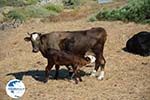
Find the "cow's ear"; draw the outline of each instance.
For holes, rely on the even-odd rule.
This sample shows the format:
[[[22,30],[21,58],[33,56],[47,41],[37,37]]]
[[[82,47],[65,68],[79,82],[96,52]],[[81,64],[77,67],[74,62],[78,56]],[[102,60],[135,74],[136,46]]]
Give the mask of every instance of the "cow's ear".
[[[31,36],[32,35],[28,32],[27,31],[27,35]]]
[[[31,39],[30,37],[25,37],[24,40],[28,42],[32,40]]]

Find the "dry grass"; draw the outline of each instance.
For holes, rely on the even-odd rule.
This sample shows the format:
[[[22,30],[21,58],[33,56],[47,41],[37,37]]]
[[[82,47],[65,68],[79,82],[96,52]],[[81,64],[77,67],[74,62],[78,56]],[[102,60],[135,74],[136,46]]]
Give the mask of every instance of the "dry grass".
[[[104,22],[106,21],[90,23],[84,20],[80,20],[72,22],[47,23],[28,23],[15,30],[7,31],[5,33],[9,33],[9,37],[0,41],[1,45],[2,51],[6,56],[1,59],[0,64],[0,80],[6,85],[7,81],[14,78],[14,76],[6,76],[6,74],[31,70],[33,75],[24,75],[23,80],[27,89],[21,100],[42,100],[40,99],[47,100],[60,100],[58,99],[67,100],[100,100],[98,99],[105,100],[142,100],[140,99],[146,100],[150,100],[150,84],[149,86],[150,81],[149,76],[150,78],[150,57],[143,57],[136,55],[130,54],[122,50],[124,47],[126,42],[128,38],[132,36],[133,34],[143,30],[150,31],[150,25],[141,25],[132,23],[112,22]],[[36,74],[40,74],[42,76],[44,73],[44,69],[46,65],[46,61],[41,55],[40,53],[34,55],[31,51],[31,44],[26,42],[22,39],[27,35],[24,33],[29,32],[38,31],[43,32],[60,30],[74,30],[87,29],[92,27],[100,26],[105,28],[108,33],[108,38],[105,47],[105,55],[107,63],[106,66],[106,71],[107,73],[105,78],[103,81],[99,81],[95,78],[92,78],[88,76],[83,76],[84,81],[76,85],[69,81],[65,79],[55,80],[50,79],[46,84],[36,80],[32,77]],[[82,71],[89,72],[94,68],[83,68]],[[65,75],[67,75],[67,71],[61,70],[61,74]],[[63,25],[63,29],[62,28]]]
[[[150,100],[150,57],[143,57],[125,52],[121,49],[125,47],[126,41],[134,34],[140,31],[150,31],[150,25],[143,25],[132,23],[124,23],[119,21],[109,22],[105,21],[95,22],[91,23],[86,21],[86,19],[80,19],[82,20],[70,21],[63,21],[55,23],[51,22],[52,23],[43,23],[38,21],[36,22],[28,22],[16,29],[4,31],[5,32],[0,32],[0,76],[0,84],[3,88],[0,88],[0,95],[1,100],[9,100],[9,98],[4,91],[5,85],[10,79],[14,79],[16,77],[9,75],[11,76],[6,76],[6,74],[13,73],[17,73],[24,72],[24,75],[22,79],[26,87],[26,91],[24,95],[20,100],[42,100],[40,99],[47,100],[81,100]],[[44,71],[46,64],[46,59],[43,58],[40,53],[34,54],[31,51],[31,44],[27,43],[23,40],[25,36],[27,36],[26,32],[31,32],[35,31],[42,32],[58,31],[73,30],[78,30],[91,28],[92,27],[104,27],[108,34],[108,38],[105,46],[104,53],[107,62],[106,67],[106,76],[103,81],[99,81],[95,78],[87,76],[82,76],[84,81],[76,85],[69,81],[64,78],[67,74],[67,70],[61,69],[61,76],[60,74],[61,79],[55,80],[49,79],[48,83],[45,84],[39,81],[34,78],[36,76],[44,77]],[[93,68],[89,67],[90,68],[82,68],[82,72],[83,71],[87,73],[90,72]],[[54,73],[54,71],[51,72]]]
[[[81,6],[77,8],[73,9],[66,9],[61,13],[57,16],[49,16],[48,18],[44,19],[42,19],[42,22],[54,22],[67,21],[71,21],[78,20],[83,18],[87,18],[88,17],[92,15],[90,14],[98,13],[100,10],[109,8],[110,9],[119,8],[117,7],[123,6],[127,4],[127,0],[116,0],[117,2],[110,3],[106,4],[99,4],[96,2],[92,0],[89,0],[87,1]]]

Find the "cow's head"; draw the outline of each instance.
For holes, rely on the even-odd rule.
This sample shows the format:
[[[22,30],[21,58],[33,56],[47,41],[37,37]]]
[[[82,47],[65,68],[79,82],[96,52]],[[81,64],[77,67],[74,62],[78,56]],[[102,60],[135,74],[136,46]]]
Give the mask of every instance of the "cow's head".
[[[39,50],[40,45],[40,41],[41,33],[33,32],[34,33],[29,34],[31,33],[28,33],[29,37],[25,37],[24,40],[27,41],[31,41],[33,50],[32,51],[32,52],[37,53]]]

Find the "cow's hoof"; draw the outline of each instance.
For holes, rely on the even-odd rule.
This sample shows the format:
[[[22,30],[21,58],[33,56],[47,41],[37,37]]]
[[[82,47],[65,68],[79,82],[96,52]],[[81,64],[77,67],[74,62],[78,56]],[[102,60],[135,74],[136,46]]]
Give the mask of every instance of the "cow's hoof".
[[[47,77],[46,79],[43,80],[44,83],[47,83],[48,81]]]
[[[91,77],[96,77],[96,75],[92,73],[90,76]]]
[[[82,82],[83,81],[82,78],[79,78],[79,81]]]
[[[96,73],[92,73],[94,72],[90,73],[90,77],[96,77]]]
[[[90,73],[90,77],[96,77],[96,71],[94,70]]]
[[[58,77],[54,77],[55,80],[58,80]]]
[[[79,81],[75,80],[75,84],[78,84],[78,82]]]
[[[69,74],[70,78],[73,74],[73,72],[70,71]]]
[[[101,80],[105,79],[103,78],[105,77],[100,76],[96,79]]]
[[[103,80],[104,78],[104,71],[101,71],[100,75],[98,76],[98,80]]]

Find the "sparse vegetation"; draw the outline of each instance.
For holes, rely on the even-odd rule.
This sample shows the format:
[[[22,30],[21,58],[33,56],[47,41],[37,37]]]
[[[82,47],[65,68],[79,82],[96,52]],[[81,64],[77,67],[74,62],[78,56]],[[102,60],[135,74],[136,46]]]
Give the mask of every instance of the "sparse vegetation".
[[[80,5],[82,0],[63,0],[64,6],[67,8],[74,8]]]
[[[22,22],[26,20],[26,16],[23,14],[24,13],[18,10],[12,10],[14,11],[10,11],[6,16],[6,19],[9,20],[20,20]]]
[[[13,10],[8,12],[9,13],[5,15],[6,19],[11,20],[9,19],[14,20],[12,19],[16,20],[20,20],[22,22],[26,21],[26,19],[33,18],[44,18],[50,16],[55,16],[59,14],[57,13],[60,13],[63,9],[64,8],[60,5],[57,5],[49,4],[45,6],[36,6],[32,5],[20,8],[17,8]]]
[[[3,14],[0,14],[0,22],[3,22],[4,21],[4,17]]]
[[[62,11],[63,11],[63,5],[57,4],[58,5],[54,4],[47,4],[45,7],[46,9],[50,11],[54,11],[58,13]]]
[[[150,0],[130,0],[129,2],[128,0],[128,5],[118,9],[109,10],[101,11],[96,15],[96,18],[99,20],[117,20],[128,21],[132,21],[140,23],[150,23]]]
[[[31,5],[35,4],[40,0],[25,0],[25,4],[27,5]]]
[[[12,6],[16,7],[28,5],[36,4],[39,0],[0,0],[0,7],[5,6]]]
[[[88,19],[88,21],[92,22],[97,21],[96,14],[91,15]]]
[[[32,18],[37,18],[40,17],[38,18],[50,16],[52,11],[50,11],[44,8],[45,7],[40,7],[31,6],[27,7],[26,7],[24,11],[24,12],[28,18],[34,17]],[[54,12],[54,11],[53,10],[53,12]]]

